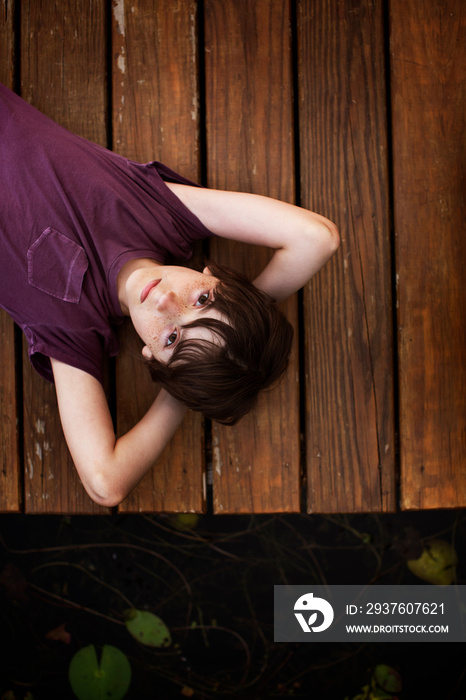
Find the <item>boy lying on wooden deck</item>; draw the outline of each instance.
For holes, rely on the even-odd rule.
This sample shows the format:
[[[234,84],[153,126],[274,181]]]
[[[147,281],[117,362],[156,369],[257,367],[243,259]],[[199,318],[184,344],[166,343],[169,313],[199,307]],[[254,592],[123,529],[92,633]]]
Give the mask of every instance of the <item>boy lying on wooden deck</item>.
[[[286,369],[293,329],[276,305],[305,284],[322,267],[338,247],[339,239],[335,225],[320,215],[286,203],[257,195],[211,190],[197,186],[158,162],[138,164],[77,136],[52,121],[5,87],[0,85],[1,215],[0,304],[22,329],[28,342],[30,362],[43,378],[55,383],[61,420],[67,443],[84,487],[93,500],[108,507],[120,504],[154,463],[179,426],[188,407],[225,424],[235,424],[254,404],[259,391],[276,382]],[[155,380],[163,387],[149,411],[129,432],[117,440],[102,383],[104,358],[119,353],[115,328],[128,315],[143,343],[142,353]],[[273,258],[253,283],[237,272],[212,263],[201,272],[165,263],[190,259],[193,243],[210,235],[273,248]]]

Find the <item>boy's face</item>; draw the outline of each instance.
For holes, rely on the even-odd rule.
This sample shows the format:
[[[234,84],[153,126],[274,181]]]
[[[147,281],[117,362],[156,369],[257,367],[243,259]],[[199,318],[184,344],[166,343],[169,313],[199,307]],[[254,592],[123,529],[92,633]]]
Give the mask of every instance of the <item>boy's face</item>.
[[[153,267],[139,269],[131,274],[126,284],[129,313],[136,331],[145,344],[142,353],[146,359],[154,358],[164,363],[168,362],[174,350],[180,341],[190,338],[202,338],[215,341],[215,336],[209,329],[201,327],[185,329],[184,326],[201,318],[212,318],[223,320],[219,312],[209,307],[214,297],[215,288],[219,280],[212,276],[206,267],[202,273],[183,267],[157,265]]]

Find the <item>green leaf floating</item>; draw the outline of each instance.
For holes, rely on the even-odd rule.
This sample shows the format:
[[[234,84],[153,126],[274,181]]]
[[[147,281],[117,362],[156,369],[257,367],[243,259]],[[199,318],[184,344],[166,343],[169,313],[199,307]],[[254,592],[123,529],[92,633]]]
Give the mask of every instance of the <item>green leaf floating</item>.
[[[401,677],[396,670],[384,664],[378,664],[374,670],[373,677],[377,685],[382,689],[391,694],[401,691],[402,687]]]
[[[169,630],[163,621],[158,617],[150,612],[133,609],[129,609],[124,612],[126,626],[131,635],[141,643],[153,647],[164,647],[171,645],[171,638]]]
[[[113,646],[105,645],[102,652],[101,661],[99,665],[94,645],[90,645],[77,652],[71,661],[69,669],[69,679],[72,690],[79,700],[121,700],[125,695],[129,687],[131,679],[131,667],[125,654]]]
[[[457,558],[456,552],[450,543],[439,539],[432,539],[426,545],[419,559],[407,561],[407,566],[412,573],[421,579],[435,585],[450,585],[455,578]]]

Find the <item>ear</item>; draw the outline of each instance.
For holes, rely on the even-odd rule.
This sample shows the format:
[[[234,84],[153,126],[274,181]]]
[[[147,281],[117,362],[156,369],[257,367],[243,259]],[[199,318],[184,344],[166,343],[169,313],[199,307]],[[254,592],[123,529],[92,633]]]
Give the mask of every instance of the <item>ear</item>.
[[[211,272],[209,267],[207,266],[202,270],[203,274],[207,275],[212,276],[212,272]]]
[[[147,345],[145,345],[142,350],[142,354],[145,359],[147,360],[151,360],[153,359],[153,355],[150,349]]]

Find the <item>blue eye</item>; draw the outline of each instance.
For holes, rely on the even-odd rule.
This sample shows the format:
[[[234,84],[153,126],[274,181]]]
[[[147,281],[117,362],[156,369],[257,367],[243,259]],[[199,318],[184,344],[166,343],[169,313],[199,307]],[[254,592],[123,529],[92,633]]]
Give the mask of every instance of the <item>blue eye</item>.
[[[170,346],[176,342],[178,335],[177,331],[175,330],[169,335],[167,339],[166,346]]]

